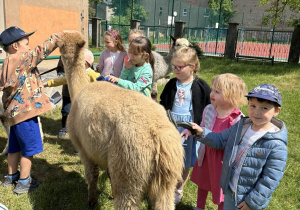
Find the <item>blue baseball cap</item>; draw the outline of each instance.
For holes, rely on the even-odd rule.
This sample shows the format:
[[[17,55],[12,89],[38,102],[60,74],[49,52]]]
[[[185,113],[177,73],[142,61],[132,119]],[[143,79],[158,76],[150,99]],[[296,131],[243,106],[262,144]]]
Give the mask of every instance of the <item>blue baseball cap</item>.
[[[262,84],[257,86],[250,91],[249,92],[245,97],[250,98],[252,97],[259,98],[271,101],[277,103],[280,107],[282,106],[281,95],[278,89],[274,86],[270,84]]]
[[[25,37],[31,36],[31,35],[36,32],[34,31],[30,33],[27,33],[23,31],[23,30],[18,27],[14,26],[8,28],[1,33],[0,38],[0,44],[4,46],[7,46]]]

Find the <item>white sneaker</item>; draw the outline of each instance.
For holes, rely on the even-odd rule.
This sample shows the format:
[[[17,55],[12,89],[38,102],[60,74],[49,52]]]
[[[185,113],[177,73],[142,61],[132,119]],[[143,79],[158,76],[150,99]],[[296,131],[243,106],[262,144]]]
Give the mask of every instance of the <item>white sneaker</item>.
[[[183,190],[175,190],[175,204],[178,204],[180,202],[183,195]]]

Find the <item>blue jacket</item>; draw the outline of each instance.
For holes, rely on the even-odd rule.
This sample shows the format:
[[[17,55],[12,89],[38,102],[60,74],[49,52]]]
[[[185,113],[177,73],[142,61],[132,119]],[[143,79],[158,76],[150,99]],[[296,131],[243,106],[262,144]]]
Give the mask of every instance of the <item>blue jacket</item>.
[[[243,163],[239,178],[235,195],[235,200],[236,206],[242,202],[245,201],[250,208],[254,210],[266,208],[270,202],[272,194],[278,186],[281,179],[282,179],[287,159],[287,130],[284,123],[278,119],[272,118],[271,123],[278,128],[275,132],[268,132],[254,143],[248,151],[245,159]],[[214,149],[225,149],[223,159],[222,175],[221,176],[220,185],[225,195],[230,191],[229,182],[233,172],[232,168],[240,141],[250,125],[252,124],[252,121],[248,118],[243,118],[236,124],[220,133],[214,133],[205,128],[202,136],[197,138],[197,140]]]

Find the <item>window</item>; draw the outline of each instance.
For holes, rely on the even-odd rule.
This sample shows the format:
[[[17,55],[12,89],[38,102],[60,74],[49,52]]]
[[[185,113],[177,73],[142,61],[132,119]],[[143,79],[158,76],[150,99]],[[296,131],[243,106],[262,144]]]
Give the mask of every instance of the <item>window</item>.
[[[162,7],[159,7],[159,15],[163,14],[162,13]]]
[[[183,16],[187,16],[187,8],[184,8],[183,11]]]

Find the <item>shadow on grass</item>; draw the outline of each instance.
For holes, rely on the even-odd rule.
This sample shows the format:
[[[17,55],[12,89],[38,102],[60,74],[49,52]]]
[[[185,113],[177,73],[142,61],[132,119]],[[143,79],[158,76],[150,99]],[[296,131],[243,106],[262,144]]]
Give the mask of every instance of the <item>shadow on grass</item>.
[[[34,174],[32,175],[42,181],[42,183],[36,191],[28,193],[28,196],[31,203],[32,209],[37,210],[42,209],[46,210],[49,209],[62,209],[66,210],[70,209],[91,209],[88,205],[88,197],[87,185],[85,182],[85,178],[79,172],[73,171],[66,171],[64,168],[65,165],[74,165],[74,163],[66,163],[50,164],[44,159],[39,158],[35,158],[33,168]],[[105,184],[108,181],[106,173],[102,173],[102,175],[100,171],[100,176],[98,180],[98,184],[103,191],[97,190],[98,200],[98,204],[92,209],[101,209],[101,206],[107,206],[107,200],[111,196],[108,189],[106,189]],[[107,199],[101,199],[101,197],[107,197]]]
[[[49,117],[41,116],[40,117],[42,125],[42,130],[43,128],[44,135],[47,134],[53,136],[57,136],[59,131],[61,128],[61,119],[55,120]]]
[[[175,209],[178,210],[193,210],[193,206],[191,205],[185,204],[181,202],[182,203],[177,204]]]

